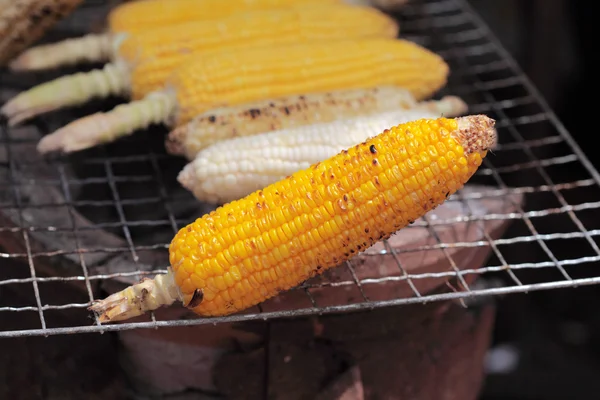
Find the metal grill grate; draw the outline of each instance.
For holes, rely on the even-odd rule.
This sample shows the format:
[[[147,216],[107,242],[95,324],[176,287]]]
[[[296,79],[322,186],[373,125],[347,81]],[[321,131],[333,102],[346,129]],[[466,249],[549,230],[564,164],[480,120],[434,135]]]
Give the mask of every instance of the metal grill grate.
[[[442,94],[460,95],[470,106],[470,113],[484,113],[497,120],[499,147],[490,155],[467,188],[387,242],[378,245],[334,271],[244,313],[222,318],[203,319],[177,311],[172,314],[151,314],[138,321],[102,326],[89,315],[86,323],[48,323],[48,314],[84,312],[91,301],[151,273],[165,272],[168,242],[178,229],[210,209],[210,205],[200,205],[174,180],[185,161],[166,155],[163,147],[164,129],[156,126],[115,143],[62,158],[39,159],[34,148],[41,135],[85,114],[114,107],[116,100],[45,116],[24,127],[0,130],[0,236],[6,268],[0,274],[0,321],[10,312],[36,313],[39,317],[31,325],[0,331],[0,337],[96,332],[178,325],[190,325],[363,310],[386,306],[539,290],[600,283],[600,276],[592,269],[600,259],[598,218],[594,218],[600,205],[600,177],[532,85],[466,2],[462,0],[415,0],[401,12],[403,35],[441,54],[450,64],[452,75]],[[18,77],[5,73],[0,76],[4,98],[37,82],[49,80],[49,73]],[[6,289],[34,293],[29,304],[14,304]],[[71,286],[75,289],[73,297],[54,305],[47,299]],[[475,278],[493,276],[501,285],[481,286]],[[422,265],[435,266],[423,271]]]

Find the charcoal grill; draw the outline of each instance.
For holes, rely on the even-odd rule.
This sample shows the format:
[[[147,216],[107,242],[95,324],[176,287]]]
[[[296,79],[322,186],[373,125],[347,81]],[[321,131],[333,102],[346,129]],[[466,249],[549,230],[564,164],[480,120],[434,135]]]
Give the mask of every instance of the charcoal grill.
[[[445,57],[452,70],[448,85],[437,97],[449,94],[461,96],[469,105],[471,113],[485,113],[497,121],[499,144],[466,188],[450,198],[447,203],[404,230],[411,233],[379,244],[329,274],[312,280],[247,312],[220,318],[199,318],[179,309],[160,311],[126,323],[101,325],[90,314],[74,323],[48,323],[49,313],[85,313],[92,301],[150,274],[165,272],[168,242],[178,229],[215,206],[196,202],[174,179],[185,161],[166,154],[163,145],[166,130],[158,125],[113,143],[67,156],[39,157],[35,151],[36,142],[45,134],[81,116],[114,107],[121,99],[114,99],[40,117],[19,128],[0,127],[0,257],[8,267],[0,273],[0,316],[17,312],[38,314],[34,324],[13,329],[0,328],[0,337],[37,336],[225,323],[341,313],[452,299],[457,300],[596,284],[600,283],[600,273],[594,272],[600,259],[598,218],[593,218],[600,206],[600,176],[535,88],[468,3],[462,0],[414,0],[399,13],[403,35]],[[46,40],[85,33],[94,22],[101,21],[106,12],[90,13],[91,8],[101,9],[105,2],[88,2],[70,18],[59,25]],[[2,102],[23,89],[69,71],[0,75]],[[2,293],[9,289],[33,293],[31,304],[14,304]],[[375,272],[361,269],[361,265],[374,257],[382,267]],[[481,286],[476,278],[494,277],[496,285]],[[66,298],[51,302],[59,291]]]

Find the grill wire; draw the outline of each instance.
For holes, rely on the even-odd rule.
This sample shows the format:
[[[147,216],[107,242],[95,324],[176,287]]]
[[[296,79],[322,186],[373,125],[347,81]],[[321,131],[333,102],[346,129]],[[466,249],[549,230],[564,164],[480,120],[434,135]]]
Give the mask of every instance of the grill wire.
[[[291,291],[305,293],[306,306],[270,311],[262,306],[245,313],[219,318],[179,317],[160,319],[151,312],[144,321],[100,326],[90,313],[88,324],[55,326],[46,321],[49,312],[83,310],[95,299],[107,294],[97,290],[110,282],[130,283],[166,270],[168,241],[177,230],[211,208],[200,206],[174,179],[185,162],[164,153],[163,142],[165,130],[155,126],[114,143],[65,157],[39,157],[34,150],[40,136],[84,115],[112,108],[118,100],[91,103],[78,109],[58,112],[37,118],[24,126],[10,129],[3,125],[0,130],[0,236],[8,246],[0,252],[1,259],[18,261],[6,265],[15,270],[1,272],[0,289],[0,322],[7,313],[21,312],[38,314],[39,322],[21,329],[7,330],[0,323],[0,337],[49,335],[228,322],[365,310],[379,307],[598,284],[600,277],[589,271],[600,261],[600,250],[597,243],[600,232],[594,212],[600,207],[600,176],[543,99],[471,7],[463,0],[413,0],[399,15],[403,36],[435,51],[446,59],[452,71],[447,87],[438,95],[455,94],[467,101],[471,113],[485,113],[497,121],[499,145],[486,159],[471,183],[486,185],[485,189],[460,191],[446,202],[460,206],[461,213],[445,220],[432,212],[405,229],[425,229],[431,237],[428,245],[394,248],[387,240],[375,255],[362,255],[363,259],[373,256],[393,261],[398,267],[398,275],[368,278],[357,272],[359,256],[340,268],[343,278],[332,280],[314,279]],[[424,255],[431,251],[442,251],[448,270],[414,274],[401,258],[408,254]],[[12,94],[49,78],[49,73],[31,74],[21,77],[3,72],[0,78],[1,87]],[[446,241],[438,230],[459,225],[478,228],[480,234],[473,240]],[[343,304],[324,304],[314,295],[315,291],[340,290],[357,290],[354,300]],[[76,301],[50,305],[44,297],[73,283],[84,293]],[[454,254],[459,250],[489,249],[490,255],[483,265],[462,265]],[[453,290],[424,295],[417,287],[419,282],[440,278],[451,279]],[[410,294],[377,300],[377,286],[395,282],[408,284]],[[3,289],[8,288],[21,291],[33,290],[34,304],[14,306]],[[507,205],[501,211],[481,214],[472,210],[477,201],[500,201]],[[84,19],[69,18],[82,26],[62,25],[56,30],[67,35],[82,34],[87,25]],[[498,238],[490,231],[488,223],[505,224],[509,228]],[[481,286],[469,278],[490,276],[496,279],[496,285]],[[103,2],[88,2],[75,16],[100,6]],[[514,200],[523,195],[524,202]]]

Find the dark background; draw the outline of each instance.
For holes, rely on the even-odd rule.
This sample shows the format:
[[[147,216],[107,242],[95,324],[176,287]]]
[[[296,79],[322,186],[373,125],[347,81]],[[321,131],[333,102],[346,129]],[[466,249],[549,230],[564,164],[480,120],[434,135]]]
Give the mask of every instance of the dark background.
[[[490,352],[488,376],[480,400],[579,399],[599,399],[600,348],[600,321],[597,307],[600,290],[593,286],[587,288],[569,289],[510,296],[497,300],[498,314],[494,336],[494,345]],[[593,116],[593,102],[585,97],[595,92],[597,81],[591,74],[592,35],[592,21],[594,15],[587,3],[579,1],[547,0],[469,0],[540,92],[597,169],[599,161],[594,143]]]

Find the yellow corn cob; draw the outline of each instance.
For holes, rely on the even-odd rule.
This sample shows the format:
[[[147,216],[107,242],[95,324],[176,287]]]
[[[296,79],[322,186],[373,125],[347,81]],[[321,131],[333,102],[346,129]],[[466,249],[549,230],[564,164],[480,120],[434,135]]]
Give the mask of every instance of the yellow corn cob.
[[[92,305],[90,309],[98,314],[101,322],[124,320],[178,301],[202,317],[226,315],[247,309],[339,264],[395,232],[439,205],[470,179],[495,141],[494,120],[482,115],[449,119],[429,119],[413,121],[393,127],[366,141],[238,200],[224,205],[183,228],[174,237],[169,247],[170,265],[168,272],[129,287]]]
[[[221,53],[214,57],[194,57],[175,71],[170,82],[176,96],[178,106],[176,124],[180,125],[188,122],[197,115],[215,107],[243,104],[247,102],[302,93],[313,93],[333,90],[367,88],[382,85],[404,86],[418,101],[428,97],[445,85],[450,68],[440,56],[410,41],[399,39],[365,39],[361,38],[327,43],[315,42],[272,49],[260,48],[232,53]]]
[[[178,177],[178,181],[200,201],[220,204],[236,200],[309,166],[326,159],[345,149],[349,148],[364,141],[391,126],[410,121],[425,118],[451,117],[462,114],[466,109],[466,104],[457,98],[447,98],[440,101],[432,101],[414,109],[390,111],[376,114],[273,131],[252,136],[240,137],[219,142],[202,150],[193,161],[186,165]]]
[[[396,38],[399,27],[392,18],[372,8],[343,5],[311,5],[243,13],[217,20],[188,23],[170,27],[162,27],[150,32],[133,36],[121,43],[115,61],[105,65],[103,69],[61,77],[33,88],[20,94],[3,108],[3,112],[14,124],[38,114],[63,107],[79,105],[93,98],[100,98],[112,95],[130,96],[134,99],[139,99],[151,92],[162,88],[171,72],[191,57],[206,58],[211,54],[251,48],[268,48],[296,43],[307,43],[315,41],[348,40],[354,38]]]
[[[443,59],[434,53],[412,42],[400,39],[356,39],[325,42],[314,42],[295,45],[248,49],[235,52],[219,52],[207,57],[191,57],[182,68],[176,69],[165,90],[153,93],[142,100],[119,106],[108,113],[98,113],[73,122],[62,128],[38,146],[39,151],[44,152],[62,149],[65,137],[78,130],[89,131],[94,138],[102,137],[107,141],[154,123],[164,123],[172,127],[183,125],[194,117],[211,109],[303,93],[305,94],[337,90],[367,88],[385,85],[394,85],[406,88],[415,99],[420,100],[431,95],[445,84],[449,70]]]
[[[132,32],[144,30],[151,30],[161,25],[172,25],[187,21],[211,18],[216,19],[239,13],[281,7],[314,3],[325,4],[342,4],[343,0],[211,0],[144,0],[128,3],[120,6],[108,15],[108,24],[111,31],[116,32]]]
[[[81,4],[83,0],[14,0],[0,9],[0,65],[4,65],[30,45],[39,39],[52,27],[60,20],[71,13],[73,10]]]
[[[8,66],[15,71],[41,70],[82,63],[105,62],[113,60],[117,48],[128,37],[151,32],[160,27],[170,26],[174,28],[183,23],[216,20],[243,13],[292,6],[316,4],[328,5],[343,4],[342,0],[179,0],[142,0],[116,6],[108,15],[108,31],[100,34],[92,34],[34,47],[24,52],[12,61]]]
[[[168,136],[166,143],[167,152],[174,155],[183,155],[191,161],[199,151],[213,143],[239,136],[249,136],[264,132],[296,127],[319,122],[328,122],[338,119],[379,112],[413,108],[420,105],[408,90],[400,87],[388,86],[377,86],[377,87],[355,89],[287,96],[273,99],[266,99],[234,106],[212,109],[193,118],[190,122],[175,129]]]

